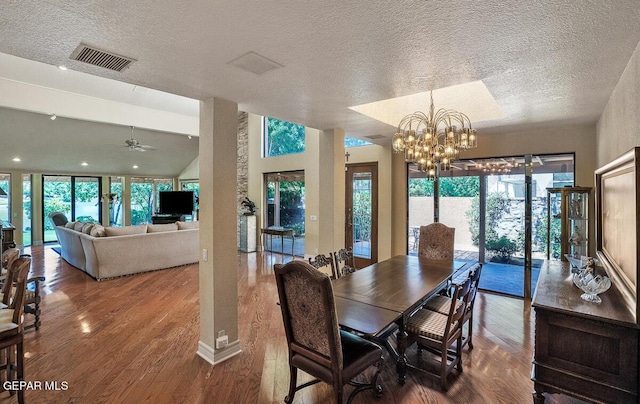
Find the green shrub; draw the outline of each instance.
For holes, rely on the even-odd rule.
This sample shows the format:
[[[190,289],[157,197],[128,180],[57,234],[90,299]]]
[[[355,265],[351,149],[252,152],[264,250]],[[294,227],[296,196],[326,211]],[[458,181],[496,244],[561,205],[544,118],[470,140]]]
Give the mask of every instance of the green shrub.
[[[509,239],[505,236],[503,236],[498,239],[493,238],[486,240],[486,249],[490,251],[494,251],[500,260],[504,262],[508,262],[513,254],[517,251],[517,246],[515,242]]]

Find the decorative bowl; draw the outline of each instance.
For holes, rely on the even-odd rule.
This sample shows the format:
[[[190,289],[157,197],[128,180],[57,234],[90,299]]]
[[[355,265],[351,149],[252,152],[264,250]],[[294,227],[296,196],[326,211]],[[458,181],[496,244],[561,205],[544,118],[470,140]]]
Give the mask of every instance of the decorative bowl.
[[[586,256],[576,256],[569,254],[564,254],[565,257],[569,262],[574,273],[580,270],[585,267],[588,257]]]
[[[583,300],[596,303],[601,303],[602,301],[598,295],[608,290],[611,285],[611,281],[607,276],[597,275],[594,276],[591,272],[582,272],[574,274],[573,281],[584,293],[580,296]]]

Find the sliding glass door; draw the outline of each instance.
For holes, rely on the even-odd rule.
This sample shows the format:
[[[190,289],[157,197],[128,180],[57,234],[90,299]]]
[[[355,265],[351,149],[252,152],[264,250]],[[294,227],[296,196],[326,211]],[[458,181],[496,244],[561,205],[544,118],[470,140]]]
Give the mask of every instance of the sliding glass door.
[[[56,237],[54,229],[47,216],[52,212],[61,212],[65,214],[70,221],[92,222],[97,223],[101,222],[101,206],[100,202],[101,190],[101,177],[96,177],[43,175],[42,187],[43,203],[43,238],[44,242],[49,242],[56,241]]]
[[[531,280],[532,290],[525,292],[525,214],[527,207],[525,157],[506,157],[456,161],[452,170],[443,172],[437,182],[429,181],[409,164],[408,226],[407,251],[411,254],[417,253],[420,226],[428,224],[438,218],[441,223],[455,228],[455,257],[459,259],[478,261],[485,263],[480,285],[483,289],[505,294],[530,297],[533,293],[542,261],[546,256],[547,223],[546,188],[574,185],[574,154],[569,154],[531,156],[531,203]]]

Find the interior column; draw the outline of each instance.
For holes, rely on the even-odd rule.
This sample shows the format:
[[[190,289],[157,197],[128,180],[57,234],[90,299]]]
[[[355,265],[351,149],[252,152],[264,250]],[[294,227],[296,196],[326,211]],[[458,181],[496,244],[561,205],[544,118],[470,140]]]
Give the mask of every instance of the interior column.
[[[237,150],[238,108],[236,103],[218,98],[212,98],[200,102],[199,178],[200,184],[199,215],[200,240],[199,283],[200,305],[200,339],[197,354],[214,365],[241,353],[238,334],[237,252],[236,233],[237,207],[236,203],[237,175]],[[225,347],[223,343],[216,346],[216,340],[224,335],[228,336]]]

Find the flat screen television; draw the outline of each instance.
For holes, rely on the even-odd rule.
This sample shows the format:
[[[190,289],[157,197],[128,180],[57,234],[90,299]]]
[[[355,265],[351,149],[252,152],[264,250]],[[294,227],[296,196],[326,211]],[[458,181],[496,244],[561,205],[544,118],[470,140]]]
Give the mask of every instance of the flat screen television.
[[[194,204],[194,191],[161,191],[159,194],[159,214],[180,215],[189,215],[193,214]]]

